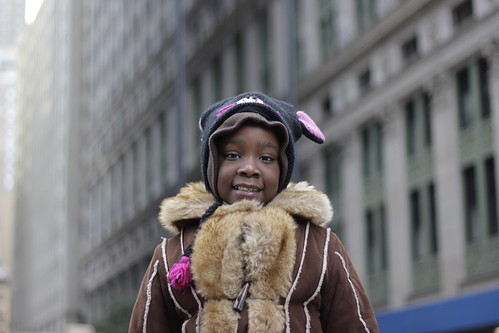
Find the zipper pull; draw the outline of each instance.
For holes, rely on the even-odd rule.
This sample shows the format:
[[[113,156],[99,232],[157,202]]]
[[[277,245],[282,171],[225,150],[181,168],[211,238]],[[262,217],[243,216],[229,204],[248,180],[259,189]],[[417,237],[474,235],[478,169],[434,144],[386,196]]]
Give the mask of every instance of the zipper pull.
[[[249,286],[249,282],[246,282],[239,293],[238,296],[235,301],[233,307],[236,310],[240,312],[243,310],[244,304],[246,300],[248,294]]]

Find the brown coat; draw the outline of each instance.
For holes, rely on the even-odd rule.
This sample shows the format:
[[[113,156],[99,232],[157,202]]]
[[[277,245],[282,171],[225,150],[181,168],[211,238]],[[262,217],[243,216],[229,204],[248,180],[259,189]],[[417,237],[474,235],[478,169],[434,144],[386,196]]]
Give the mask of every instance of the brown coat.
[[[163,241],[156,249],[141,286],[131,318],[129,333],[200,332],[335,332],[339,333],[368,332],[379,332],[371,305],[345,249],[336,235],[323,227],[332,217],[332,208],[326,196],[304,183],[292,184],[265,207],[249,200],[219,207],[196,234],[197,225],[201,215],[214,200],[199,182],[187,186],[175,197],[167,199],[161,205],[160,221],[167,230],[178,234],[174,237]],[[192,241],[195,234],[191,264],[193,282],[189,290],[182,294],[167,284],[166,279],[170,267],[179,260],[183,249]],[[249,282],[249,292],[242,311],[233,310],[233,304],[246,282]]]

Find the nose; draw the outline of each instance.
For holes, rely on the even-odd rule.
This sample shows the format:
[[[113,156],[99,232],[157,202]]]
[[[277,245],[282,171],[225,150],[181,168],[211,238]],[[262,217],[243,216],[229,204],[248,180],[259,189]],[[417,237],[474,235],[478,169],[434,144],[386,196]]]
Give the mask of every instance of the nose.
[[[249,156],[241,160],[241,164],[238,170],[238,174],[242,176],[249,177],[259,177],[260,175],[260,171],[257,164],[257,158],[255,157],[249,157]]]

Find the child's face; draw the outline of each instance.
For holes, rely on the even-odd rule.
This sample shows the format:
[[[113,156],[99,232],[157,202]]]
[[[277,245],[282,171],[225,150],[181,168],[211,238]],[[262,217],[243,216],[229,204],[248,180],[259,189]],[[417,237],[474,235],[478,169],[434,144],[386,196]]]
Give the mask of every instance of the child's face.
[[[220,139],[217,144],[218,156],[218,163],[219,167],[217,184],[218,194],[224,202],[231,204],[237,201],[244,199],[256,200],[262,203],[269,203],[277,194],[280,175],[279,158],[279,141],[275,134],[267,128],[252,124],[246,124],[233,133]]]

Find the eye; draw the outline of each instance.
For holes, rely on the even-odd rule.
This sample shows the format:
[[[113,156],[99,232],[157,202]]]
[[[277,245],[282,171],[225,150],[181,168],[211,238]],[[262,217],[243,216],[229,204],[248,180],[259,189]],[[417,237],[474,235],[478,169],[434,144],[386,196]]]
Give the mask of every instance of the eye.
[[[230,160],[236,160],[240,158],[240,154],[235,152],[228,152],[224,154],[225,159]]]
[[[271,163],[276,160],[275,159],[275,158],[271,156],[267,155],[263,155],[259,158],[265,163]]]

